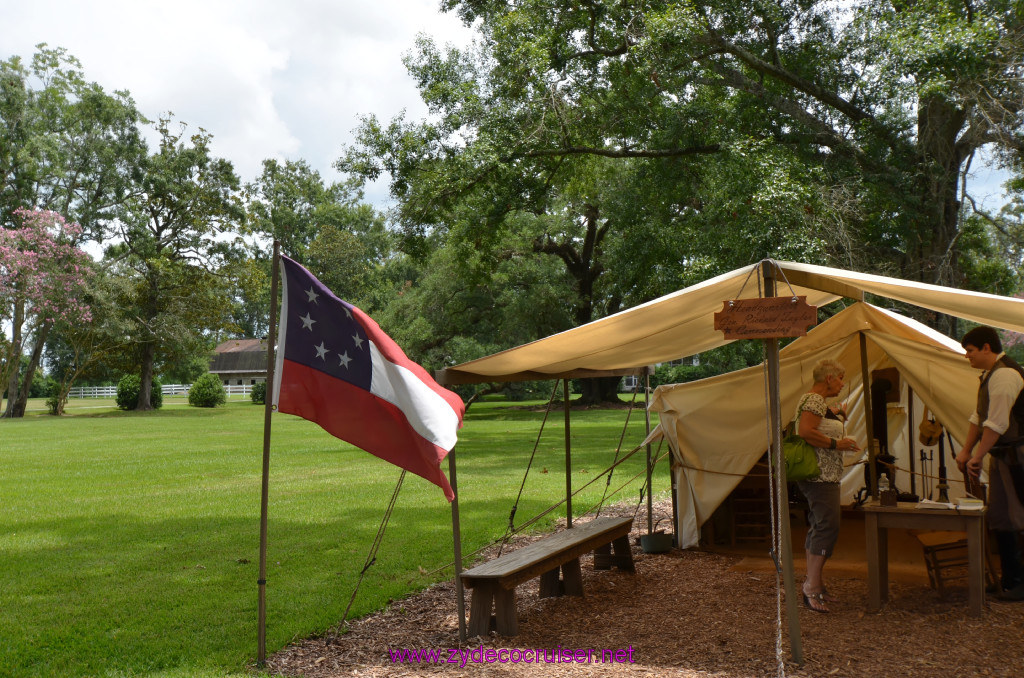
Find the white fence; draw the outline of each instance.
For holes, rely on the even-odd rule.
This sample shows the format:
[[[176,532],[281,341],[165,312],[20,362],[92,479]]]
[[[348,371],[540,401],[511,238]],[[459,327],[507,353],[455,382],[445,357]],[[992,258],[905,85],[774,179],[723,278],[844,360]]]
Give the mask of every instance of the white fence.
[[[96,387],[72,387],[69,392],[68,398],[116,398],[117,386],[98,386]],[[182,396],[187,395],[191,385],[172,384],[170,385],[162,385],[162,395],[167,396]],[[225,391],[229,397],[233,395],[248,396],[251,392],[254,385],[248,384],[240,385],[225,385]]]
[[[68,398],[112,398],[116,397],[116,386],[101,386],[99,387],[72,387],[69,392]]]

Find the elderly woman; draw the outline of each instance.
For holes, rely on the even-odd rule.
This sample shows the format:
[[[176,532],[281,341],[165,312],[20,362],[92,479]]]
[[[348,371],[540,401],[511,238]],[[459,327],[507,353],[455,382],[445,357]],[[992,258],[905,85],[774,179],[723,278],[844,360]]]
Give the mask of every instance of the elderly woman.
[[[860,450],[855,439],[844,436],[845,406],[829,406],[825,399],[837,397],[844,386],[845,370],[841,364],[833,360],[823,360],[817,364],[813,371],[814,382],[809,391],[801,397],[796,412],[798,434],[815,449],[821,475],[813,479],[801,481],[797,484],[809,503],[809,528],[805,542],[807,575],[803,587],[803,603],[813,611],[824,613],[829,611],[826,602],[835,602],[828,594],[823,581],[822,572],[826,561],[831,556],[838,537],[840,520],[840,481],[843,474],[843,452]]]

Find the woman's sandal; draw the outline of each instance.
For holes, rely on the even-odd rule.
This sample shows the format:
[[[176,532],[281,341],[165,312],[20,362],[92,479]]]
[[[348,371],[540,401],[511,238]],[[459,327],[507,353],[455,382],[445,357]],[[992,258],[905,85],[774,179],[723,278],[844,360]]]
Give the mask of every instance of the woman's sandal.
[[[806,607],[811,610],[820,613],[828,613],[829,611],[826,605],[823,592],[812,593],[810,594],[803,592],[803,601]],[[821,607],[815,607],[812,601],[816,604]]]

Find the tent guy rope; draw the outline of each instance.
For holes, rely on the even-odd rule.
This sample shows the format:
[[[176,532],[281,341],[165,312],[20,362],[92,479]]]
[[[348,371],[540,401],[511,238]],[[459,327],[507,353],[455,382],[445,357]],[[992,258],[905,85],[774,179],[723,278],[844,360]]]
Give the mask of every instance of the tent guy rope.
[[[397,482],[389,503],[386,509],[376,535],[352,592],[351,596],[340,623],[345,625],[353,603],[366,573],[376,561],[376,555],[382,542],[383,538],[398,497],[399,492],[403,484],[407,471],[403,468]]]

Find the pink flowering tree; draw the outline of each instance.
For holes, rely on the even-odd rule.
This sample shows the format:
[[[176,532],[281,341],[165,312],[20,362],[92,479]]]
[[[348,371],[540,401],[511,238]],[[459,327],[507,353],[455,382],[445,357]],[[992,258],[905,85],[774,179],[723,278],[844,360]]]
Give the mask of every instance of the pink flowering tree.
[[[0,372],[8,400],[3,417],[23,417],[31,382],[38,366],[47,337],[54,324],[60,321],[83,324],[91,321],[90,308],[84,300],[86,287],[93,270],[89,256],[75,245],[81,234],[81,227],[75,223],[69,223],[59,214],[51,211],[18,209],[14,213],[16,228],[0,229],[0,315],[10,332]],[[26,349],[30,349],[29,365],[23,375],[19,368]]]

